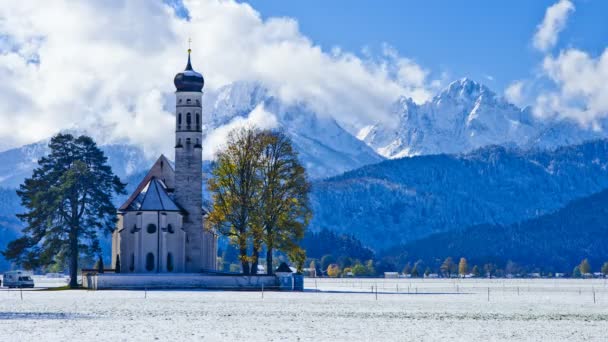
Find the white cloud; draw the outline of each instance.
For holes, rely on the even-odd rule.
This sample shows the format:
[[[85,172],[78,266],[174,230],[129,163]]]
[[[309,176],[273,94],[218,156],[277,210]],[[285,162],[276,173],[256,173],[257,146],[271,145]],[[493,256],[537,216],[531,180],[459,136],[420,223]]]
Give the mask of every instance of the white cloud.
[[[546,56],[543,63],[543,73],[556,85],[556,91],[543,91],[536,101],[535,113],[540,116],[560,116],[575,119],[584,124],[596,126],[598,120],[608,117],[608,69],[608,48],[599,57],[593,57],[586,52],[575,49],[569,49],[561,52],[557,57]]]
[[[523,81],[518,80],[511,83],[505,90],[505,98],[510,102],[516,105],[521,106],[525,105],[523,91],[524,85]]]
[[[45,138],[61,129],[72,128],[85,129],[104,141],[127,141],[145,146],[148,153],[170,153],[173,140],[173,110],[170,105],[173,88],[172,77],[185,66],[185,50],[188,37],[193,39],[193,66],[206,76],[206,89],[213,90],[237,80],[259,81],[286,102],[304,102],[321,115],[329,115],[352,126],[373,121],[389,120],[387,106],[400,95],[409,95],[420,103],[429,97],[432,82],[427,80],[429,72],[412,61],[396,54],[382,56],[376,60],[361,58],[337,48],[325,52],[300,32],[296,21],[289,18],[271,18],[264,20],[249,4],[217,0],[185,1],[191,21],[178,18],[171,7],[155,1],[137,0],[119,0],[98,2],[61,0],[44,2],[29,0],[8,0],[0,8],[0,150]]]
[[[273,129],[278,127],[278,121],[275,115],[267,111],[261,103],[245,118],[243,117],[236,117],[227,124],[220,127],[214,130],[207,135],[205,139],[203,151],[203,159],[208,160],[212,160],[217,152],[224,147],[224,144],[229,134],[232,130],[240,128],[255,127],[262,129]]]
[[[533,39],[533,43],[534,47],[541,51],[546,51],[553,47],[557,42],[558,35],[565,27],[568,15],[576,9],[570,0],[561,0],[547,8],[543,22],[538,27]]]

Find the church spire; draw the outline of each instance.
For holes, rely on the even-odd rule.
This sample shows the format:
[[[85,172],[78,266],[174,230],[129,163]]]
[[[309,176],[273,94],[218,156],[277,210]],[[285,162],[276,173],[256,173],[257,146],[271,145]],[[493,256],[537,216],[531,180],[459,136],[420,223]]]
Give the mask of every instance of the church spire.
[[[187,51],[188,51],[188,60],[187,65],[185,70],[193,70],[191,63],[191,56],[190,58],[191,52],[191,44],[192,40],[190,37],[188,41],[189,47]]]

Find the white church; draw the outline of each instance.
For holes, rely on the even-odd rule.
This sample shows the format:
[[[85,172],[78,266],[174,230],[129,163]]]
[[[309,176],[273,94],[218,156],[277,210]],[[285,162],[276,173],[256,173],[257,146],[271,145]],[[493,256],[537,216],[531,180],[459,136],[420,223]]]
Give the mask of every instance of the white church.
[[[186,69],[175,76],[174,83],[176,90],[175,164],[173,165],[165,156],[161,155],[130,197],[118,210],[118,224],[112,236],[112,267],[120,270],[120,273],[197,273],[216,270],[217,236],[204,227],[205,212],[202,201],[202,107],[201,102],[203,93],[204,77],[192,68],[189,49]]]

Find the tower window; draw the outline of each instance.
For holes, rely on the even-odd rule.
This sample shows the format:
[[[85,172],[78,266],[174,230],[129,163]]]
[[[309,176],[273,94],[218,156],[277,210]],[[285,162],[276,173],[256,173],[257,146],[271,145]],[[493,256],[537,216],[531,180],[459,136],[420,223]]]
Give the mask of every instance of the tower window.
[[[186,145],[190,145],[191,144],[191,140],[192,139],[188,138],[186,140]]]
[[[196,103],[196,105],[200,105],[200,102],[197,98]]]
[[[191,113],[187,113],[186,118],[187,129],[190,130],[191,126]]]
[[[132,273],[135,269],[135,257],[133,253],[131,255],[130,265],[129,268]]]
[[[149,224],[147,227],[147,232],[150,234],[156,233],[157,229],[156,225],[154,224]]]
[[[153,271],[154,269],[154,254],[152,253],[148,253],[146,257],[146,270],[149,271]]]
[[[178,115],[178,129],[181,129],[182,118],[182,114],[180,112]]]
[[[199,129],[200,129],[200,114],[198,113],[196,113],[196,128]]]
[[[167,255],[167,270],[168,272],[172,272],[174,268],[173,262],[173,258],[172,253],[169,252]]]
[[[191,103],[191,99],[187,99],[186,101],[188,105],[189,104]]]

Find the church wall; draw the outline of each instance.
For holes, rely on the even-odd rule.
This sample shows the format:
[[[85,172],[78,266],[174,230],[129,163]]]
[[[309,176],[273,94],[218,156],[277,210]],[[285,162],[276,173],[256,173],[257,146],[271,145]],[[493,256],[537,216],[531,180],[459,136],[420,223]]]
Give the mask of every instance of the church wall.
[[[121,273],[146,273],[169,272],[167,254],[171,252],[173,264],[173,272],[184,272],[185,266],[185,233],[182,229],[182,219],[180,214],[176,212],[126,212],[122,218],[122,230],[116,240],[117,246],[120,246]],[[148,269],[146,265],[149,252],[153,255],[152,271]],[[168,231],[168,225],[172,225],[173,234]]]

